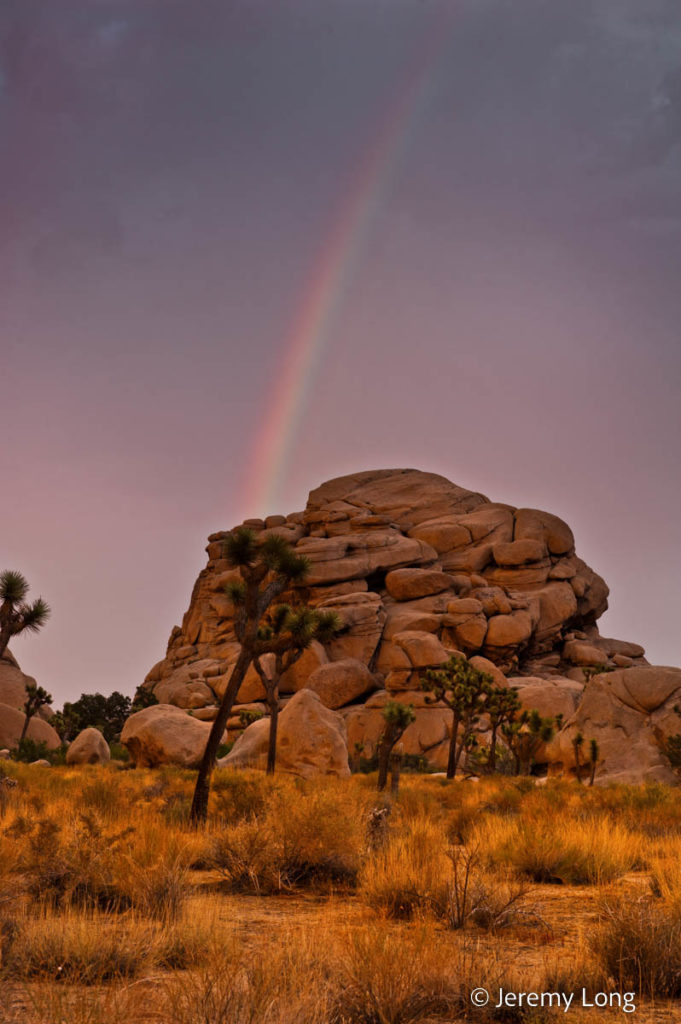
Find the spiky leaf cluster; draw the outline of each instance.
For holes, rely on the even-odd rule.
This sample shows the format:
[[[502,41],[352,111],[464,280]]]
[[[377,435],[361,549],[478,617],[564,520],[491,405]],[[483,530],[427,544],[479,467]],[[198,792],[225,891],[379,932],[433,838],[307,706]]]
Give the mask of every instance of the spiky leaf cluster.
[[[425,698],[428,703],[440,702],[461,713],[475,713],[484,709],[485,701],[492,689],[493,679],[489,674],[480,671],[463,658],[452,656],[441,668],[424,670],[420,676],[420,685],[423,690],[429,691],[430,696]]]
[[[415,712],[412,704],[406,705],[400,702],[394,701],[388,701],[382,711],[382,715],[388,726],[393,728],[402,732],[415,720]]]
[[[19,571],[7,570],[0,574],[0,656],[3,654],[11,638],[23,632],[37,632],[46,622],[50,614],[49,605],[41,597],[30,603],[26,601],[29,587],[25,578]]]

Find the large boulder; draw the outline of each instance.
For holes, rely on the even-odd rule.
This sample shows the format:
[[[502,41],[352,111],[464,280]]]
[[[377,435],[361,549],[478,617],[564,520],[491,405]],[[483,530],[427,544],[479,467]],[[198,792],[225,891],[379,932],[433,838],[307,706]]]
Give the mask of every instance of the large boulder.
[[[653,781],[678,784],[680,778],[671,767],[664,751],[665,741],[671,736],[681,734],[681,716],[676,709],[681,704],[681,669],[655,666],[638,666],[595,675],[588,683],[578,708],[550,747],[550,758],[554,765],[566,769],[573,769],[575,761],[573,741],[578,732],[585,738],[582,760],[587,758],[590,739],[595,739],[599,745],[600,757],[596,777],[598,783],[635,783]]]
[[[329,599],[320,606],[322,610],[335,612],[342,626],[339,634],[328,643],[329,656],[333,660],[353,658],[369,664],[374,656],[382,635],[386,617],[386,613],[379,594],[359,592]]]
[[[201,722],[176,706],[160,704],[146,708],[128,717],[121,734],[121,741],[128,750],[132,760],[137,767],[154,767],[165,764],[173,764],[189,768],[197,768],[204,752],[211,727],[210,723]]]
[[[36,685],[36,679],[22,672],[17,661],[7,648],[0,660],[0,702],[23,712],[27,696],[27,684]],[[49,705],[45,705],[38,710],[38,716],[46,721],[50,721],[54,714],[52,709]]]
[[[487,501],[483,495],[468,491],[439,475],[411,469],[390,469],[360,472],[331,480],[310,493],[308,501],[308,509],[321,511],[332,506],[344,506],[348,513],[357,515],[362,511],[385,516],[404,530],[434,518],[454,513],[463,513],[471,511]]]
[[[306,688],[297,692],[289,701],[279,716],[277,743],[277,769],[307,778],[318,775],[349,776],[347,737],[345,725],[342,717],[324,706],[318,694]],[[228,755],[217,763],[222,767],[265,769],[266,765],[269,729],[269,719],[263,718],[251,724],[237,741]]]
[[[319,666],[307,679],[305,688],[312,690],[318,695],[325,707],[332,709],[336,709],[353,702],[377,689],[376,680],[364,663],[356,659],[344,659]]]
[[[405,601],[437,594],[450,589],[451,585],[451,578],[440,570],[411,568],[394,570],[388,573],[385,580],[385,586],[391,597],[398,601]]]
[[[13,707],[0,702],[0,748],[16,749],[19,743],[25,720],[25,714]],[[38,743],[45,743],[48,750],[56,750],[61,744],[61,740],[55,729],[38,716],[33,716],[29,722],[26,738]]]
[[[0,662],[0,702],[21,711],[25,704],[27,694],[26,689],[26,681],[33,681],[22,672],[13,660],[2,658]]]
[[[68,765],[99,764],[108,762],[111,756],[109,746],[101,732],[92,726],[81,731],[68,747],[65,760]]]

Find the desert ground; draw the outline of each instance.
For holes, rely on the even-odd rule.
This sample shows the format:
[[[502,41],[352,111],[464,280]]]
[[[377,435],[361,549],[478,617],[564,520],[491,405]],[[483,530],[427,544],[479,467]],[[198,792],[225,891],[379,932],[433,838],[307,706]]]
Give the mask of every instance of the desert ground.
[[[574,781],[497,777],[474,782],[403,773],[398,794],[377,794],[375,773],[310,780],[222,768],[215,775],[206,827],[191,829],[189,815],[194,773],[175,767],[141,771],[112,761],[109,765],[46,768],[7,762],[0,791],[0,932],[2,939],[1,1024],[247,1024],[418,1024],[422,1022],[518,1022],[620,1020],[671,1022],[681,1017],[681,808],[677,791],[664,785],[592,787]],[[553,994],[554,1006],[497,1006],[500,992]],[[472,993],[482,987],[490,993],[487,1007],[473,1006]],[[624,1005],[600,1008],[597,1000],[624,1000]]]

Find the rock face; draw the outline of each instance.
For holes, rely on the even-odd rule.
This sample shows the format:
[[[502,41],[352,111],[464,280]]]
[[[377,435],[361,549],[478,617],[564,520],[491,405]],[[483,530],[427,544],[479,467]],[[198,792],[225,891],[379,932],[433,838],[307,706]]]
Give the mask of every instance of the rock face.
[[[28,683],[36,684],[36,680],[22,672],[16,660],[7,648],[0,660],[0,702],[23,712],[27,694],[26,687]],[[39,710],[38,715],[41,719],[48,721],[53,717],[53,711],[49,706],[45,706]]]
[[[305,777],[317,775],[350,776],[345,724],[341,716],[326,708],[317,693],[303,688],[288,703],[280,715],[278,723],[277,754],[277,769]],[[217,763],[222,767],[244,767],[262,768],[266,767],[269,725],[269,719],[263,718],[251,724],[238,739],[229,754]]]
[[[344,627],[324,649],[318,643],[296,667],[281,693],[316,691],[322,704],[346,719],[352,750],[357,742],[371,750],[381,727],[381,703],[394,698],[415,704],[416,718],[405,744],[440,767],[449,727],[447,710],[426,705],[419,691],[419,670],[439,665],[457,651],[504,684],[518,687],[523,705],[563,716],[565,731],[546,754],[568,771],[566,747],[574,721],[587,742],[598,734],[604,757],[599,779],[622,777],[621,760],[633,747],[625,740],[619,710],[603,717],[603,702],[622,703],[614,681],[620,670],[642,672],[644,691],[662,671],[648,666],[640,645],[601,637],[596,623],[607,607],[608,588],[603,580],[578,557],[571,528],[553,513],[494,502],[434,474],[410,470],[378,470],[337,478],[312,491],[304,512],[247,522],[262,539],[273,533],[286,537],[311,562],[310,576],[281,599],[336,611]],[[224,532],[209,537],[207,565],[197,579],[182,625],[173,628],[165,658],[149,672],[145,684],[174,709],[175,718],[206,729],[218,704],[239,651],[233,628],[233,608],[223,588],[236,574],[223,557]],[[671,770],[663,752],[662,705],[668,734],[681,732],[666,699],[652,712],[626,706],[635,717],[629,726],[638,736],[645,727],[666,771]],[[253,670],[243,684],[228,729],[234,739],[240,706],[264,698],[259,678]],[[634,760],[630,778],[658,777],[655,759]],[[242,751],[264,733],[267,723],[254,723],[239,741]],[[589,669],[617,670],[591,679],[582,697]]]
[[[126,722],[121,734],[121,742],[126,746],[136,767],[154,767],[164,764],[175,764],[189,768],[198,767],[202,757],[210,730],[210,724],[197,720],[178,707],[159,704],[144,709],[131,715]]]
[[[672,770],[664,753],[664,744],[668,737],[681,733],[681,716],[675,709],[681,704],[681,669],[649,666],[627,668],[594,676],[587,685],[580,703],[552,745],[550,755],[556,766],[574,768],[575,756],[572,740],[578,733],[597,740],[600,750],[600,763],[596,775],[597,779],[625,783],[639,782],[643,776],[646,780],[670,783],[678,782],[678,775]],[[588,759],[588,751],[582,751],[582,760]]]
[[[15,749],[19,743],[25,719],[25,715],[14,707],[0,702],[0,748]],[[60,746],[61,742],[57,733],[48,723],[36,715],[31,718],[27,732],[27,738],[37,743],[45,743],[48,750],[55,750]]]
[[[110,758],[110,752],[108,744],[99,730],[92,726],[81,731],[69,746],[65,757],[66,763],[70,765],[97,764],[108,762]]]

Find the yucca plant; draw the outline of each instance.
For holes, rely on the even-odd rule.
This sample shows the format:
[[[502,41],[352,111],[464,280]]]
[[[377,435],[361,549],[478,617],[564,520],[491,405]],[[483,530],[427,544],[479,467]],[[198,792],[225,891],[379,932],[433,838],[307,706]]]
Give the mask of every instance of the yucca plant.
[[[444,703],[452,712],[452,722],[447,770],[447,779],[454,778],[464,750],[468,748],[475,727],[481,714],[486,708],[487,697],[492,693],[492,677],[488,674],[481,672],[460,656],[453,656],[439,669],[426,669],[420,675],[421,688],[430,692],[430,696],[425,699],[430,703]]]
[[[597,739],[593,738],[590,741],[590,755],[589,764],[590,768],[589,783],[590,787],[594,785],[595,775],[600,755],[600,751]]]
[[[408,705],[395,701],[388,701],[383,710],[382,715],[386,723],[378,744],[378,791],[384,790],[387,783],[390,755],[395,745],[408,727],[415,719],[415,713],[412,705]]]
[[[19,745],[23,742],[26,736],[31,719],[36,715],[41,708],[47,705],[51,705],[53,700],[52,696],[42,687],[33,682],[26,683],[26,699],[24,705],[24,720]]]
[[[27,631],[38,632],[49,618],[50,608],[41,596],[31,603],[26,601],[29,586],[25,578],[19,571],[5,570],[0,575],[0,658],[4,654],[12,637]]]
[[[279,687],[283,674],[297,662],[315,639],[322,643],[328,642],[340,629],[340,620],[335,613],[315,610],[306,606],[294,610],[288,605],[282,604],[275,607],[259,631],[259,639],[272,657],[266,667],[259,656],[254,657],[254,664],[265,689],[270,718],[267,763],[267,774],[274,774],[276,761],[276,747],[279,707]]]
[[[303,580],[310,568],[306,558],[297,555],[288,541],[277,535],[269,535],[261,544],[252,530],[240,526],[229,535],[224,544],[224,557],[231,566],[239,570],[240,580],[230,585],[227,591],[235,606],[234,630],[241,647],[239,655],[233,668],[216,717],[213,722],[198,774],[190,814],[193,823],[206,822],[211,777],[224,731],[234,703],[249,666],[258,658],[273,649],[261,632],[265,615],[272,604],[288,587]]]

